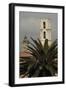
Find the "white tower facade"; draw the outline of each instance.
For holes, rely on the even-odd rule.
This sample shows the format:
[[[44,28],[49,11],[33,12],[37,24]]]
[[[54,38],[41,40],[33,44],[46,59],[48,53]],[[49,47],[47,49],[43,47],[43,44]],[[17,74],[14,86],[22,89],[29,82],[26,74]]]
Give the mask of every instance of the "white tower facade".
[[[51,23],[49,19],[41,19],[40,24],[40,39],[43,46],[46,38],[47,40],[48,38],[48,44],[50,47],[51,43]]]

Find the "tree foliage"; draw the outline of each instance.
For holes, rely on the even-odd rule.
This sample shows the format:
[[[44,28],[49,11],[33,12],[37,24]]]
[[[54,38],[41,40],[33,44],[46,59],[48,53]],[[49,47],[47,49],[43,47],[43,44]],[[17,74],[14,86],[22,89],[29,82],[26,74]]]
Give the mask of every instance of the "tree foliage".
[[[57,40],[55,40],[49,47],[48,44],[48,39],[45,40],[45,42],[44,47],[42,44],[40,40],[39,39],[37,40],[33,40],[35,39],[31,38],[32,42],[29,42],[28,48],[27,49],[31,52],[29,53],[33,56],[32,57],[24,58],[20,58],[20,62],[23,62],[21,63],[20,64],[20,75],[22,78],[25,77],[40,77],[55,76],[58,72],[58,66],[57,61],[58,63],[58,59],[57,52],[58,54],[57,47],[58,49],[57,44]]]

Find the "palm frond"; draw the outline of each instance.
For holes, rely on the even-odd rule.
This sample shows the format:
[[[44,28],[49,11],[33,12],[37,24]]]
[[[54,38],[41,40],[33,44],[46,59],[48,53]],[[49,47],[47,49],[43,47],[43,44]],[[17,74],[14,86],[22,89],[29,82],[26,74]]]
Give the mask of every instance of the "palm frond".
[[[33,40],[35,39],[31,38],[32,42],[29,42],[29,45],[26,47],[28,47],[27,50],[31,51],[29,52],[32,56],[33,57],[26,59],[28,58],[21,58],[20,62],[22,61],[22,63],[20,63],[20,68],[21,71],[19,71],[24,73],[21,73],[22,78],[23,77],[26,77],[27,74],[27,77],[42,77],[51,76],[55,76],[56,73],[58,73],[58,57],[57,52],[58,54],[57,40],[55,40],[49,47],[48,45],[48,41],[46,38],[44,46],[42,44],[40,40],[39,39],[37,40]]]

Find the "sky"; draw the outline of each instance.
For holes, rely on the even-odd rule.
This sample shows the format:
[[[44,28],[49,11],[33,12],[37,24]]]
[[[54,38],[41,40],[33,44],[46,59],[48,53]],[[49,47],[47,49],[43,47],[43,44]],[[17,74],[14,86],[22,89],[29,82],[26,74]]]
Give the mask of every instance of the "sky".
[[[50,19],[51,21],[52,30],[51,31],[52,36],[51,37],[53,42],[56,38],[57,40],[57,37],[58,33],[57,35],[58,27],[58,23],[57,19],[58,21],[58,17],[57,13],[46,13],[42,12],[44,13],[36,12],[26,12],[20,11],[19,14],[19,41],[20,51],[21,49],[21,45],[25,35],[26,35],[29,41],[31,36],[32,37],[35,39],[39,38],[40,30],[40,20],[46,18],[46,19]]]

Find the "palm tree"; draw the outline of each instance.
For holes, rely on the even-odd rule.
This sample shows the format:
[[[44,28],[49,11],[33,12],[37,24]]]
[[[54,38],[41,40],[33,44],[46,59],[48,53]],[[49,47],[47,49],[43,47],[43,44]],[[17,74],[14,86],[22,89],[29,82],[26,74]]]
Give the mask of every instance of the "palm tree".
[[[31,38],[33,42],[34,43],[31,42],[30,41],[27,49],[31,52],[29,53],[33,56],[28,58],[29,59],[25,58],[21,58],[20,60],[22,60],[22,64],[20,64],[20,68],[21,72],[24,72],[20,74],[22,78],[27,76],[28,77],[42,77],[53,76],[57,75],[58,71],[58,67],[57,60],[58,62],[57,57],[57,40],[55,40],[49,47],[48,44],[48,39],[45,40],[45,42],[44,47],[42,44],[40,40],[39,39],[37,40],[33,40],[35,39]]]

